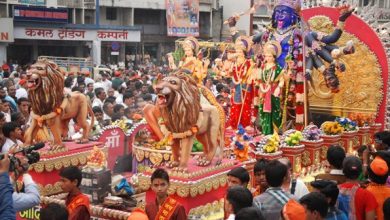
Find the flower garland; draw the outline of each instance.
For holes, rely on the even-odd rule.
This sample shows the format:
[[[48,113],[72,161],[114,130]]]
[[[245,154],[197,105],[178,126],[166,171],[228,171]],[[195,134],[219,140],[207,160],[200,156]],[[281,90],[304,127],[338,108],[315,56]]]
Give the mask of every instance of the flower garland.
[[[356,131],[358,130],[357,125],[357,123],[348,118],[343,117],[341,118],[336,118],[336,122],[340,124],[344,129],[345,132],[351,132]]]
[[[344,130],[344,129],[338,122],[330,121],[325,121],[321,126],[321,130],[322,130],[324,134],[329,135],[340,135]]]
[[[256,148],[258,152],[263,153],[268,153],[270,154],[275,153],[278,151],[280,142],[280,138],[278,134],[276,133],[272,134],[274,135],[268,135],[263,138],[260,142],[256,144]]]
[[[283,139],[283,145],[286,146],[291,146],[289,147],[297,146],[301,143],[300,142],[303,138],[303,136],[301,132],[292,129],[285,132],[282,139]]]
[[[322,132],[321,131],[316,125],[312,124],[311,124],[306,127],[305,128],[302,133],[303,134],[303,138],[304,140],[313,141],[318,141],[322,138],[320,136]]]

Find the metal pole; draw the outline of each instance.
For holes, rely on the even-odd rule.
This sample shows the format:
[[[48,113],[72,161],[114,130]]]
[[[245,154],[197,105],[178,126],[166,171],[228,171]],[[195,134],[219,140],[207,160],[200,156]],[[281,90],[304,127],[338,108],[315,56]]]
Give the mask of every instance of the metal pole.
[[[100,0],[96,0],[96,4],[95,8],[96,6],[95,15],[95,23],[98,28],[100,25],[100,17],[99,19],[100,13]]]

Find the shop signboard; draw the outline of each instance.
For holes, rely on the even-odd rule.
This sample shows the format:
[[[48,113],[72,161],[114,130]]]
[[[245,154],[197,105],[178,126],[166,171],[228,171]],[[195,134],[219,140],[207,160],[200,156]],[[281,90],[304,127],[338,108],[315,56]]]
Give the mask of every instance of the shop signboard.
[[[14,20],[17,21],[29,21],[46,22],[67,23],[68,23],[68,9],[66,8],[57,8],[35,7],[30,7],[22,5],[15,5],[14,8]]]
[[[13,42],[14,40],[13,23],[13,22],[12,18],[0,18],[0,28],[1,26],[0,33],[0,42]]]
[[[39,28],[19,27],[15,27],[14,34],[15,38],[18,39],[46,40],[50,40],[85,41],[91,41],[98,40],[102,41],[133,42],[140,42],[140,38],[141,38],[139,30],[98,30],[76,29],[67,29],[45,28]]]

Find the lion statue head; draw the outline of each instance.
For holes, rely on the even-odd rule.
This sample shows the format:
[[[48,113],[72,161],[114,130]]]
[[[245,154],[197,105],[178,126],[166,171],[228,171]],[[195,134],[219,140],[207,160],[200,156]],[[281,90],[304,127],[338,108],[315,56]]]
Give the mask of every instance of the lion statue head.
[[[57,64],[50,60],[44,59],[40,59],[27,70],[28,89],[29,99],[30,99],[33,112],[38,115],[44,115],[52,112],[61,105],[62,101],[64,97],[64,77],[62,73]]]
[[[157,103],[166,126],[169,131],[174,132],[185,132],[192,128],[197,122],[201,108],[200,99],[200,93],[197,87],[196,81],[192,77],[181,70],[175,72],[160,80],[155,88],[158,96]]]

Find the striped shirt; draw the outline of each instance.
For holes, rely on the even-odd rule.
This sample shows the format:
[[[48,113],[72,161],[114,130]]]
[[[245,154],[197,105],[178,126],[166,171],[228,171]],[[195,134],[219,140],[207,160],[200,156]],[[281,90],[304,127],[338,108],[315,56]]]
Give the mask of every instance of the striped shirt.
[[[263,214],[266,220],[267,219],[280,219],[281,215],[281,211],[283,207],[288,201],[290,199],[294,199],[294,197],[289,193],[283,191],[282,188],[278,187],[270,187],[272,188],[268,188],[265,192],[254,198],[254,206],[259,208]]]

